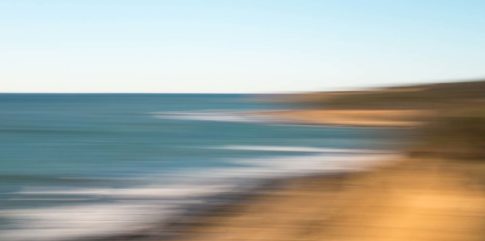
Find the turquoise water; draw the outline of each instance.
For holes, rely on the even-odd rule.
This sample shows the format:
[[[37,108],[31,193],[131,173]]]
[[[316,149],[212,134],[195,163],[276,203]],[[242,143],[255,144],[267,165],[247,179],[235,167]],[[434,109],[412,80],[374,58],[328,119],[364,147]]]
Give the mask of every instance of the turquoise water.
[[[295,175],[352,168],[360,163],[354,157],[375,154],[375,149],[389,148],[389,130],[294,125],[273,123],[269,120],[247,116],[244,112],[285,107],[256,102],[248,95],[120,94],[0,94],[0,240],[62,240],[67,238],[95,236],[141,228],[164,217],[175,214],[187,205],[201,201],[204,196],[233,191],[242,183],[268,177]]]

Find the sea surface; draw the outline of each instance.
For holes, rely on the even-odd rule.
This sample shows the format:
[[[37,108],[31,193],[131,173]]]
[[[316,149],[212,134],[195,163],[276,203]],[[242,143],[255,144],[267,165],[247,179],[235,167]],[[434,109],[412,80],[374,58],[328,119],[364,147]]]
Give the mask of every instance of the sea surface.
[[[189,205],[204,203],[205,198],[216,194],[233,192],[264,179],[271,178],[359,169],[370,165],[380,156],[387,155],[393,144],[389,141],[392,131],[387,129],[294,125],[246,114],[254,111],[286,108],[286,106],[259,102],[251,95],[161,94],[0,94],[0,241],[86,239],[137,231],[176,215]]]

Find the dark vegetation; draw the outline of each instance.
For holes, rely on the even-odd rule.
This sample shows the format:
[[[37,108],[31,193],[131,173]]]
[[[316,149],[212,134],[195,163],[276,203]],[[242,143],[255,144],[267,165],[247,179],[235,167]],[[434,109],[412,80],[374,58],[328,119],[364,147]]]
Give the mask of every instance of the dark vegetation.
[[[459,108],[465,105],[485,105],[485,80],[481,81],[432,84],[384,88],[360,91],[324,92],[310,94],[303,98],[298,98],[297,102],[302,102],[314,106],[327,108],[350,109],[410,109]]]
[[[423,120],[424,124],[415,129],[415,137],[412,141],[413,145],[409,150],[412,155],[436,156],[455,159],[478,160],[485,160],[485,80],[482,81],[461,82],[433,84],[385,88],[362,91],[315,93],[297,99],[297,101],[313,107],[336,109],[403,109],[422,110],[431,114]]]
[[[477,107],[473,108],[465,108],[462,110],[451,110],[438,114],[433,118],[427,121],[425,125],[417,129],[417,145],[412,150],[413,154],[430,155],[455,159],[457,158],[469,160],[485,160],[485,106]]]

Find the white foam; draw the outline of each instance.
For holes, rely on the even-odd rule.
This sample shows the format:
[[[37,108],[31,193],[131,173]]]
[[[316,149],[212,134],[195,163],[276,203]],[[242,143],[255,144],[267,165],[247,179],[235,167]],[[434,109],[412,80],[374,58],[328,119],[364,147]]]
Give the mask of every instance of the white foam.
[[[314,155],[302,157],[290,157],[268,158],[258,158],[247,160],[241,160],[240,163],[247,164],[251,164],[269,172],[277,173],[285,175],[297,174],[320,173],[326,173],[346,171],[351,171],[364,170],[370,168],[379,163],[393,159],[397,159],[399,155],[395,154],[367,154],[369,155],[349,156],[340,156],[318,155]]]
[[[225,145],[227,146],[215,147],[217,149],[237,150],[256,151],[260,151],[283,152],[296,152],[319,153],[333,153],[356,154],[369,154],[386,153],[390,153],[382,150],[358,149],[332,148],[309,147],[293,146],[267,146],[263,145],[259,146],[253,145]]]
[[[2,240],[22,241],[33,240],[61,240],[67,237],[74,238],[107,234],[125,233],[140,229],[159,218],[163,213],[167,214],[168,210],[161,211],[159,207],[144,205],[119,203],[117,204],[108,204],[86,205],[31,209],[23,209],[0,211],[0,217],[9,218],[17,221],[17,227],[13,229],[2,230]],[[158,213],[160,215],[153,215]]]
[[[144,227],[155,221],[160,221],[164,218],[174,214],[182,201],[186,202],[192,198],[198,198],[223,192],[231,188],[227,185],[201,185],[194,183],[190,185],[152,186],[145,187],[112,189],[106,188],[93,188],[53,190],[34,188],[26,189],[16,192],[17,196],[11,200],[50,200],[44,196],[54,195],[62,197],[58,200],[74,200],[80,195],[115,198],[127,201],[108,204],[66,206],[45,208],[21,209],[0,211],[0,217],[16,221],[14,229],[1,230],[1,236],[8,240],[22,241],[33,240],[61,240],[67,238],[75,238],[129,233]],[[173,200],[171,205],[166,199]],[[34,196],[43,195],[40,199]],[[152,197],[154,201],[149,201]]]
[[[195,180],[218,180],[223,183],[239,180],[256,180],[261,178],[284,177],[323,173],[331,173],[361,171],[366,170],[374,167],[382,163],[401,158],[401,155],[396,153],[384,153],[352,155],[332,155],[319,153],[310,155],[287,157],[247,158],[249,159],[233,159],[232,162],[241,165],[233,168],[215,168],[208,170],[193,171],[189,173],[181,173],[180,177],[184,176],[189,177]]]
[[[70,206],[32,209],[24,209],[0,211],[0,217],[17,221],[15,229],[2,230],[2,237],[6,240],[18,241],[37,240],[42,241],[103,235],[132,232],[149,225],[154,221],[175,213],[181,201],[218,193],[231,191],[237,181],[250,180],[273,177],[283,177],[316,173],[331,173],[345,171],[355,171],[370,168],[381,162],[396,159],[396,154],[378,154],[372,153],[357,155],[341,155],[340,153],[351,153],[346,149],[337,149],[285,146],[223,146],[228,149],[309,152],[314,154],[294,157],[281,157],[238,159],[231,160],[243,166],[231,168],[218,168],[198,170],[190,170],[190,172],[176,174],[173,179],[177,185],[155,185],[139,187],[114,189],[105,188],[60,190],[25,189],[17,193],[21,197],[35,198],[35,195],[54,195],[66,197],[79,197],[80,195],[106,197],[112,197],[129,201],[106,204]],[[359,153],[366,152],[369,150],[353,150]],[[162,202],[168,198],[173,202]],[[184,181],[181,185],[177,180]],[[337,153],[340,155],[333,155],[329,153]],[[155,198],[150,203],[149,198]]]
[[[104,197],[129,198],[174,198],[189,197],[209,195],[220,191],[227,187],[222,185],[212,186],[203,188],[194,186],[181,186],[159,187],[150,187],[128,188],[87,188],[55,190],[49,189],[24,189],[16,193],[22,195],[80,195]]]
[[[263,122],[268,120],[267,118],[259,117],[252,115],[247,112],[243,112],[219,110],[209,110],[205,111],[180,111],[160,112],[156,112],[152,113],[158,118],[163,119],[190,120],[203,121],[228,122]]]

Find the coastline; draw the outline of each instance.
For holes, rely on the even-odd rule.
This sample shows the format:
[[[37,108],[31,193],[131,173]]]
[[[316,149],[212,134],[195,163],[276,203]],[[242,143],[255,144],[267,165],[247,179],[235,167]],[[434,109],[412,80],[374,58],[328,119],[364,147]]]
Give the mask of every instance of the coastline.
[[[477,182],[483,169],[475,170],[477,166],[458,160],[451,160],[446,158],[403,155],[402,158],[389,160],[369,170],[357,172],[343,172],[328,174],[308,175],[303,177],[279,179],[278,185],[246,193],[250,198],[236,201],[207,212],[190,220],[179,232],[184,235],[174,236],[172,240],[187,241],[269,240],[273,241],[304,240],[386,241],[390,240],[401,241],[416,240],[447,241],[453,240],[468,241],[482,240],[485,215],[485,195],[482,184]],[[265,112],[257,114],[289,123],[373,127],[398,127],[413,128],[421,125],[430,112],[411,110],[286,110]]]
[[[482,204],[485,200],[484,196],[476,186],[462,184],[472,180],[465,175],[469,170],[460,168],[450,169],[447,162],[440,160],[421,160],[413,158],[404,158],[366,172],[344,173],[329,175],[318,175],[282,180],[278,185],[259,193],[253,193],[250,199],[234,203],[219,210],[213,211],[192,220],[192,224],[182,229],[184,235],[176,237],[175,240],[191,241],[248,240],[396,240],[479,240],[485,209]],[[420,163],[418,168],[416,162],[428,161],[427,165]]]
[[[266,198],[276,195],[286,190],[296,183],[302,183],[311,182],[315,180],[325,180],[325,182],[338,182],[349,177],[354,174],[348,172],[316,174],[294,177],[286,177],[264,180],[252,189],[241,191],[237,194],[215,197],[215,200],[226,200],[212,207],[202,207],[194,213],[193,211],[187,212],[187,216],[181,216],[175,217],[168,225],[168,232],[175,232],[174,235],[160,239],[158,240],[194,240],[199,238],[211,229],[223,226],[225,222],[231,223],[228,219],[238,216],[247,212],[247,209],[263,203],[267,203]]]
[[[163,119],[148,111],[128,118],[120,130],[117,125],[108,125],[103,114],[97,120],[102,125],[97,128],[101,139],[108,132],[116,133],[129,127],[128,131],[122,135],[125,139],[113,142],[117,148],[108,150],[110,154],[134,156],[130,160],[142,159],[171,161],[171,157],[164,158],[164,152],[178,151],[186,153],[188,164],[209,159],[209,168],[201,168],[199,172],[183,171],[174,174],[175,179],[180,178],[182,185],[177,185],[178,180],[168,184],[162,183],[164,174],[157,174],[162,166],[153,169],[156,175],[141,175],[136,179],[125,179],[123,175],[112,179],[124,183],[119,187],[109,183],[104,187],[104,179],[84,184],[84,179],[76,180],[72,187],[63,179],[58,180],[60,184],[67,183],[67,187],[56,188],[56,183],[12,193],[12,197],[27,199],[17,208],[1,214],[14,221],[15,228],[7,227],[1,236],[9,240],[139,240],[167,235],[162,227],[176,223],[182,226],[177,218],[192,222],[190,217],[208,215],[221,203],[241,202],[242,196],[252,196],[262,192],[247,189],[246,186],[232,185],[232,181],[237,183],[244,178],[250,180],[297,175],[322,171],[340,171],[354,165],[345,165],[346,160],[335,160],[348,151],[353,157],[359,158],[370,153],[372,148],[387,140],[387,130],[375,130],[371,128],[359,130],[352,128],[314,127],[301,125],[287,126],[265,120],[246,118],[244,111],[254,110],[234,103],[234,111],[212,111],[204,109],[198,112],[178,111],[191,119]],[[117,171],[117,167],[127,170],[116,158],[106,160],[111,166],[95,158],[86,158],[93,172]],[[157,143],[155,150],[145,152],[147,145],[134,145],[132,133],[147,143]],[[117,103],[106,115],[117,120],[121,107]],[[92,134],[83,129],[76,133],[65,144],[84,138],[84,134]],[[60,145],[50,132],[43,133],[54,147]],[[138,170],[146,163],[133,163],[129,170]],[[222,165],[211,163],[212,157],[221,157]],[[42,206],[26,209],[22,205],[39,204],[42,197]],[[203,180],[198,185],[190,186],[193,180]],[[332,137],[339,138],[343,143],[333,143]],[[160,108],[152,105],[148,101],[146,109]],[[231,133],[227,136],[217,137],[219,132]],[[55,112],[51,116],[64,115],[65,111]],[[63,205],[48,206],[51,202],[59,202]],[[115,96],[99,96],[95,98],[118,98]],[[218,180],[229,179],[218,187]],[[194,133],[186,134],[191,129],[201,129]],[[154,125],[140,125],[141,120]],[[180,188],[178,192],[173,192],[171,188]],[[74,108],[66,108],[74,112],[79,111]],[[206,186],[213,191],[204,192]],[[7,202],[16,205],[15,199]],[[222,194],[212,198],[207,195]],[[100,148],[100,154],[104,154],[104,148]],[[150,160],[148,168],[155,164]],[[175,150],[172,142],[178,143]],[[199,119],[208,115],[212,118]],[[181,211],[184,217],[177,217]],[[33,181],[26,179],[27,185]],[[47,230],[44,225],[52,225]],[[67,162],[60,162],[69,167]],[[64,200],[57,201],[58,196]],[[191,210],[183,212],[186,207]],[[50,126],[48,121],[43,125]],[[199,153],[211,154],[205,156]]]
[[[412,156],[390,159],[368,170],[356,172],[346,171],[264,179],[250,188],[241,188],[233,192],[223,193],[207,198],[204,203],[187,207],[184,212],[138,233],[95,239],[95,241],[120,240],[172,240],[183,241],[272,240],[277,241],[299,240],[398,241],[417,240],[446,241],[453,240],[468,241],[481,240],[485,216],[485,196],[480,185],[473,184],[476,180],[476,175],[469,175],[471,166],[459,160],[434,159]],[[297,109],[287,110],[264,111],[248,115],[274,120],[275,123],[342,126],[418,128],[433,113],[428,110],[394,109]]]
[[[304,184],[316,181],[326,183],[325,185],[330,188],[343,180],[359,174],[363,171],[373,169],[376,165],[380,166],[383,162],[396,155],[389,152],[382,153],[378,152],[380,154],[350,154],[342,156],[344,159],[354,159],[359,162],[370,162],[358,167],[352,169],[336,171],[319,171],[270,177],[260,178],[253,180],[246,180],[232,190],[211,195],[203,198],[203,201],[197,204],[190,204],[182,207],[180,211],[157,223],[156,222],[136,231],[130,231],[123,233],[93,237],[87,237],[76,239],[68,239],[71,241],[110,241],[115,240],[119,241],[174,240],[190,240],[199,235],[198,233],[206,229],[215,227],[214,220],[222,218],[228,218],[245,212],[245,209],[259,203],[268,196],[279,195],[278,193],[286,191],[296,183]],[[298,188],[305,193],[308,189],[303,186]],[[342,157],[335,157],[338,161]]]
[[[204,203],[187,207],[184,212],[158,224],[154,224],[138,232],[88,239],[92,241],[146,241],[165,241],[169,240],[184,241],[271,240],[319,240],[380,241],[395,240],[399,241],[412,240],[480,240],[485,214],[483,187],[474,182],[474,170],[469,167],[439,159],[424,159],[417,157],[402,157],[388,160],[364,171],[324,173],[289,177],[268,178],[239,189],[235,192],[218,194],[207,198]]]
[[[204,237],[208,233],[212,232],[211,229],[223,228],[227,224],[231,224],[233,218],[250,213],[252,208],[273,203],[272,198],[275,197],[285,198],[283,193],[297,191],[302,193],[311,192],[318,186],[328,189],[328,195],[336,194],[334,188],[343,185],[343,182],[359,175],[359,172],[339,172],[337,173],[332,173],[310,174],[301,176],[272,178],[260,181],[250,188],[241,188],[234,192],[217,194],[206,198],[206,203],[187,206],[183,212],[173,216],[168,219],[157,224],[153,224],[145,229],[134,232],[121,233],[116,235],[109,235],[90,238],[68,239],[71,241],[110,241],[114,240],[121,241],[178,241],[203,240],[212,240],[212,237]]]
[[[396,162],[399,158],[388,158],[384,161],[375,156],[371,156],[372,161],[379,161],[378,165],[372,164],[365,168],[357,170],[342,170],[330,172],[325,171],[294,175],[263,178],[255,181],[250,185],[242,185],[229,192],[216,194],[208,197],[201,203],[186,206],[181,211],[165,220],[154,224],[138,232],[132,232],[115,236],[108,236],[89,239],[89,241],[106,241],[111,240],[126,241],[130,240],[134,241],[155,240],[160,241],[173,240],[177,241],[214,240],[260,240],[249,231],[249,236],[245,236],[249,230],[260,227],[265,232],[272,230],[268,240],[273,240],[271,235],[284,236],[288,235],[283,231],[274,230],[266,225],[272,220],[265,220],[267,214],[276,216],[275,219],[285,219],[289,222],[297,221],[308,218],[318,218],[329,215],[308,213],[301,217],[286,215],[279,210],[290,210],[295,207],[302,206],[313,206],[315,199],[319,200],[320,204],[327,207],[319,212],[333,212],[337,209],[345,208],[335,201],[342,195],[349,195],[346,186],[359,186],[355,180],[367,175],[382,167]],[[413,111],[377,110],[315,110],[298,109],[294,110],[276,110],[253,113],[247,113],[251,116],[260,117],[275,123],[284,123],[316,125],[345,126],[394,128],[413,127],[420,124],[413,119],[420,113]],[[237,220],[242,218],[256,219],[245,224]],[[357,158],[369,155],[362,153],[358,155],[348,155],[347,158]],[[236,231],[224,231],[227,229],[236,229]],[[279,211],[269,211],[273,208]],[[254,210],[260,209],[256,214]],[[223,235],[213,236],[218,233]]]
[[[349,126],[368,127],[415,127],[421,125],[422,123],[421,119],[429,115],[427,112],[415,110],[405,110],[385,109],[381,110],[371,109],[295,109],[291,110],[280,110],[255,113],[255,115],[271,118],[278,122],[315,125]]]

